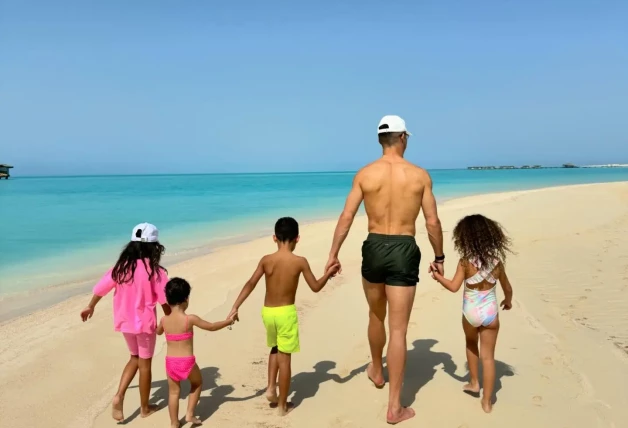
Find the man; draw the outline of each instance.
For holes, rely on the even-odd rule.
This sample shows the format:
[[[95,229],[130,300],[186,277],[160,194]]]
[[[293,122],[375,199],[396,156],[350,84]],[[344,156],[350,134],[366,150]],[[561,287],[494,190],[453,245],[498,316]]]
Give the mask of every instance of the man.
[[[394,424],[410,419],[415,415],[414,409],[401,407],[400,399],[406,360],[406,334],[415,296],[421,254],[414,237],[416,232],[415,223],[422,207],[431,246],[435,254],[435,262],[439,272],[444,273],[443,236],[429,173],[405,160],[403,156],[410,136],[403,119],[397,116],[386,116],[379,122],[378,137],[383,149],[383,156],[359,171],[354,178],[353,185],[335,230],[327,267],[339,263],[338,256],[341,247],[347,236],[359,206],[364,201],[368,222],[369,234],[362,248],[362,282],[369,308],[368,337],[373,361],[367,368],[368,377],[376,387],[383,388],[385,384],[383,373],[383,349],[386,343],[386,333],[384,323],[388,305],[390,341],[387,352],[387,363],[389,374],[389,401],[386,422]]]

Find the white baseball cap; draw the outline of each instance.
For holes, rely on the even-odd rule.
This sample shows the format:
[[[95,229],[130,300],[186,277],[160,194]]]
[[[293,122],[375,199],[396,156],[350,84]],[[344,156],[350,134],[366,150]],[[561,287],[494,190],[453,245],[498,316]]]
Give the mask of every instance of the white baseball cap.
[[[378,134],[386,133],[397,132],[407,133],[409,135],[413,135],[407,131],[405,121],[400,117],[396,115],[386,115],[380,120],[378,128]]]
[[[131,239],[131,241],[140,242],[148,242],[152,243],[154,242],[158,242],[158,236],[159,232],[156,226],[152,224],[148,223],[142,223],[134,227]]]

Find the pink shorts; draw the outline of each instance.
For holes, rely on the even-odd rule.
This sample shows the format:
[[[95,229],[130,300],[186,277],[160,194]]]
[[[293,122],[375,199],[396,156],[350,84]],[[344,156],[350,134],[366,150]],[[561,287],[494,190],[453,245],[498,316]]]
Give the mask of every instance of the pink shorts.
[[[149,334],[145,333],[136,334],[128,333],[123,333],[126,342],[131,355],[144,359],[149,359],[153,357],[156,343],[156,333]]]

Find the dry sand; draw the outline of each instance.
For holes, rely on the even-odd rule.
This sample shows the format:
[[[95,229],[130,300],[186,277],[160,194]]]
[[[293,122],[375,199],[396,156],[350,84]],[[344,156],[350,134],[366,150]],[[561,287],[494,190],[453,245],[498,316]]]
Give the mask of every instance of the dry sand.
[[[568,187],[469,197],[448,202],[439,208],[445,232],[448,273],[452,274],[456,258],[450,245],[450,230],[462,215],[479,212],[501,221],[513,237],[518,254],[511,259],[508,267],[515,294],[514,310],[501,314],[502,327],[497,347],[497,402],[491,415],[483,414],[478,400],[463,394],[458,377],[466,375],[461,315],[461,297],[439,288],[425,272],[428,261],[433,255],[421,223],[418,238],[425,259],[408,335],[408,365],[402,399],[417,411],[417,418],[400,426],[447,427],[626,427],[628,412],[628,183]],[[301,324],[301,352],[293,357],[293,401],[300,405],[288,416],[280,419],[256,392],[265,387],[267,350],[260,315],[263,293],[262,283],[241,310],[241,321],[232,331],[196,332],[196,354],[205,382],[198,413],[209,427],[384,427],[388,391],[374,389],[363,371],[370,358],[366,339],[367,309],[360,282],[360,245],[367,232],[365,218],[357,219],[341,254],[344,272],[317,296],[303,288],[297,298]],[[83,295],[28,316],[0,325],[0,427],[114,427],[109,408],[127,354],[124,340],[112,330],[111,296],[102,302],[91,321],[82,325],[78,314],[89,298]],[[236,293],[253,270],[260,256],[275,249],[268,238],[221,249],[215,253],[169,267],[171,276],[185,276],[194,285],[189,311],[215,321],[225,316]],[[334,225],[333,221],[303,226],[297,253],[308,257],[315,272],[322,272]],[[128,392],[124,410],[133,427],[168,427],[169,421],[166,408],[147,419],[137,417],[139,396],[135,386]],[[164,363],[163,338],[159,338],[153,366],[153,402],[164,403],[167,396]]]

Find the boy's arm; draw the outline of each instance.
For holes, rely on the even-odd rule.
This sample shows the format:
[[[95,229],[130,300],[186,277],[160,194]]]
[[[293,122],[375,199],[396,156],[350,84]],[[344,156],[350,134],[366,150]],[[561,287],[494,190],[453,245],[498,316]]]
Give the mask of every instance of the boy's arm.
[[[504,264],[501,263],[499,279],[501,285],[505,296],[503,300],[500,305],[504,310],[509,310],[512,308],[512,304],[513,290],[509,280],[506,273]]]
[[[464,281],[464,267],[461,261],[458,264],[456,272],[452,280],[447,279],[442,275],[440,273],[432,263],[431,267],[431,271],[433,278],[437,281],[444,287],[450,291],[454,293],[458,291]]]
[[[308,262],[306,258],[301,258],[301,267],[304,278],[309,286],[313,292],[318,293],[326,284],[330,278],[338,272],[340,266],[339,263],[333,264],[329,267],[320,279],[316,279],[312,271]]]
[[[207,331],[217,331],[229,326],[234,323],[235,315],[232,316],[223,321],[215,322],[214,323],[206,321],[195,315],[189,315],[188,319],[192,325]]]
[[[265,257],[260,260],[260,261],[256,269],[250,279],[247,281],[236,300],[229,315],[229,317],[237,313],[240,307],[249,296],[252,292],[258,283],[261,278],[264,274],[264,263]]]

